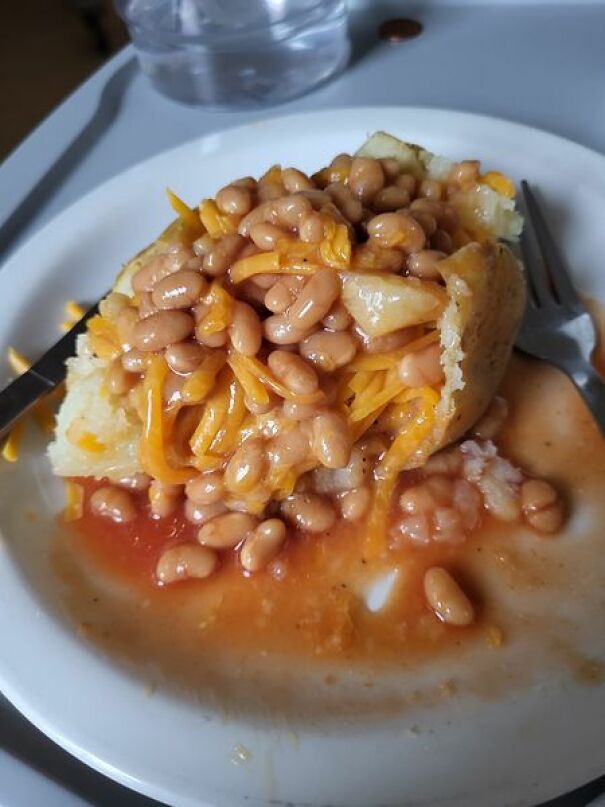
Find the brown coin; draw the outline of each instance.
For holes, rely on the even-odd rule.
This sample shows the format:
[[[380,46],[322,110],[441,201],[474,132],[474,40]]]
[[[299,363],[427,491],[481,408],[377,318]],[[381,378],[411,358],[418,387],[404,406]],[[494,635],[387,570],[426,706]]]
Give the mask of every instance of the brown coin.
[[[385,21],[379,26],[378,33],[381,39],[390,42],[397,43],[417,36],[422,32],[423,28],[422,24],[415,20],[408,18],[393,18]]]

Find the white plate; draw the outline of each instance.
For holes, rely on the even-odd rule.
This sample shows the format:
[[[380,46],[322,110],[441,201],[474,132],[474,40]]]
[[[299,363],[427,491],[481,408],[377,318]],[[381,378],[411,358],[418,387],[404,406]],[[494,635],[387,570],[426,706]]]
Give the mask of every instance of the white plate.
[[[44,459],[32,448],[16,467],[0,467],[0,524],[4,540],[0,553],[0,686],[8,698],[39,728],[86,763],[129,786],[170,804],[257,804],[289,802],[320,805],[535,803],[578,785],[605,771],[602,730],[605,701],[603,689],[570,683],[563,689],[554,683],[491,703],[454,698],[413,718],[422,730],[411,732],[409,719],[355,726],[306,729],[294,737],[289,727],[260,728],[208,713],[161,692],[150,698],[143,684],[80,640],[63,620],[57,586],[47,563],[48,522],[61,501]],[[597,256],[602,256],[605,213],[605,159],[584,148],[542,132],[498,120],[438,110],[369,108],[314,113],[252,124],[183,145],[135,167],[90,193],[44,228],[5,265],[0,274],[0,356],[11,343],[34,356],[54,340],[65,299],[94,300],[111,285],[117,267],[157,234],[170,217],[162,190],[168,185],[191,202],[211,193],[236,174],[257,174],[276,161],[312,170],[337,152],[355,149],[371,131],[381,128],[452,158],[473,155],[517,178],[533,179],[551,204],[560,239],[583,290],[605,299],[605,283]],[[233,765],[233,748],[240,745],[252,751],[247,764]],[[30,502],[38,508],[38,521],[28,520],[24,505]]]

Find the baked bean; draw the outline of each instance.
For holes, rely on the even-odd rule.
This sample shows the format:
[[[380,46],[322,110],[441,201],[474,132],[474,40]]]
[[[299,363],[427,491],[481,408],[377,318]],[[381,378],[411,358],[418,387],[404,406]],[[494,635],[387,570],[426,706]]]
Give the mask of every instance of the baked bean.
[[[264,304],[267,309],[274,313],[282,313],[290,306],[293,301],[294,297],[288,284],[282,280],[278,280],[267,291],[264,297]]]
[[[280,198],[286,193],[285,188],[281,182],[269,181],[262,182],[259,182],[257,188],[257,197],[259,202],[262,203],[271,202]]]
[[[253,202],[251,191],[246,187],[239,185],[229,185],[219,190],[216,196],[216,203],[218,207],[223,213],[240,216],[246,215],[252,207]]]
[[[204,257],[203,264],[203,269],[205,273],[213,277],[224,275],[235,261],[239,258],[245,245],[245,240],[241,235],[235,234],[229,234],[224,236],[218,241],[213,246]]]
[[[222,474],[218,471],[211,471],[199,475],[190,480],[185,487],[185,493],[188,499],[199,505],[208,505],[219,501],[225,496],[225,486]]]
[[[438,227],[436,218],[430,214],[423,211],[413,210],[415,211],[410,211],[414,218],[421,226],[427,238],[430,238],[437,230]]]
[[[191,312],[194,318],[196,325],[202,322],[209,312],[211,308],[211,303],[202,300],[192,307]]]
[[[185,500],[185,517],[191,523],[201,525],[220,515],[228,512],[226,505],[222,502],[217,502],[207,505],[201,505],[196,503],[189,499]]]
[[[416,252],[423,249],[426,240],[424,231],[420,225],[412,216],[402,212],[395,213],[383,213],[376,216],[369,221],[367,228],[370,238],[383,247],[393,247],[408,252]]]
[[[396,350],[418,337],[418,330],[414,327],[403,328],[381,336],[375,337],[370,337],[356,324],[354,331],[362,345],[364,351],[371,354],[389,352]]]
[[[289,322],[299,329],[307,329],[317,324],[328,312],[340,294],[341,288],[339,276],[335,271],[328,269],[323,269],[318,271],[309,279],[292,305],[288,310],[286,315]]]
[[[316,189],[314,190],[304,191],[299,194],[307,199],[310,203],[313,209],[317,210],[321,210],[322,207],[331,201],[329,194],[322,190]]]
[[[422,198],[439,200],[442,198],[443,190],[442,183],[436,180],[428,179],[423,179],[419,186],[417,195]]]
[[[217,348],[224,347],[228,341],[228,334],[227,329],[208,334],[202,333],[200,329],[196,328],[195,334],[196,338],[200,345],[209,348]]]
[[[182,269],[191,256],[191,252],[180,246],[176,246],[152,258],[139,269],[133,276],[131,281],[133,290],[138,293],[146,291],[150,292],[160,279],[172,273]]]
[[[445,253],[435,250],[422,250],[408,256],[407,262],[407,266],[409,274],[425,280],[440,280],[441,276],[438,266],[440,261],[447,257]]]
[[[264,335],[270,342],[280,345],[289,345],[299,343],[309,335],[310,330],[296,326],[289,321],[284,314],[276,314],[266,318],[263,323],[263,329]]]
[[[292,466],[300,463],[307,458],[309,451],[309,441],[307,436],[303,430],[298,425],[279,433],[270,443],[268,447],[268,452],[273,463],[278,466]]]
[[[442,383],[444,379],[443,369],[441,363],[441,346],[437,344],[432,344],[427,347],[408,354],[401,359],[398,369],[399,379],[409,387],[414,388],[428,385],[432,386]]]
[[[250,230],[250,237],[255,244],[263,251],[270,251],[275,249],[280,240],[284,240],[287,236],[284,230],[272,224],[262,222],[252,226]]]
[[[331,201],[330,201],[321,207],[320,212],[324,217],[328,217],[333,220],[337,224],[342,224],[346,226],[351,240],[355,240],[355,232],[351,223],[341,212],[339,208]]]
[[[438,474],[453,475],[457,475],[461,473],[463,464],[463,458],[461,452],[457,448],[452,449],[445,449],[431,456],[422,468],[425,475]]]
[[[258,308],[263,306],[266,292],[253,282],[252,277],[238,284],[238,294],[240,299],[252,305],[253,307]]]
[[[356,447],[361,451],[366,463],[371,459],[376,459],[381,457],[389,448],[391,440],[386,434],[382,434],[378,432],[367,434],[357,442]]]
[[[346,332],[319,331],[300,342],[300,354],[319,369],[325,372],[331,372],[350,363],[357,352],[357,342],[350,333]]]
[[[283,350],[275,350],[269,354],[267,361],[269,367],[275,376],[289,389],[296,394],[306,395],[315,392],[318,388],[319,384],[316,372],[304,359],[297,355]]]
[[[328,500],[315,494],[307,493],[298,493],[292,495],[282,502],[281,509],[284,517],[300,530],[313,533],[322,533],[333,527],[336,521],[336,512]]]
[[[435,474],[431,476],[423,483],[431,494],[437,505],[443,505],[450,504],[452,500],[454,488],[454,483],[452,479],[444,475]]]
[[[299,170],[294,168],[287,168],[282,171],[282,182],[287,192],[292,194],[301,191],[314,189],[314,186],[309,177]]]
[[[172,311],[160,311],[141,321],[134,328],[134,343],[136,348],[145,352],[158,351],[183,340],[190,336],[194,329],[194,321],[190,314],[177,310]]]
[[[459,512],[454,507],[437,507],[434,512],[433,517],[434,529],[433,538],[436,542],[452,544],[458,544],[463,542],[465,538],[463,521]]]
[[[135,504],[130,494],[122,488],[108,485],[99,488],[91,494],[90,503],[91,509],[94,514],[111,520],[117,523],[127,523],[133,521],[137,515]]]
[[[250,176],[245,176],[234,181],[230,183],[232,186],[245,188],[253,192],[256,190],[258,184],[256,179]]]
[[[166,349],[165,356],[167,364],[173,372],[183,376],[191,373],[197,369],[203,358],[206,354],[202,347],[194,342],[181,342],[170,346]]]
[[[382,167],[385,178],[390,182],[394,182],[401,173],[401,166],[399,162],[396,158],[380,158],[379,161]]]
[[[358,271],[387,272],[399,272],[406,264],[406,254],[398,249],[392,248],[383,248],[373,241],[369,241],[358,246],[353,255],[352,261],[353,269]]]
[[[299,230],[299,236],[302,241],[308,243],[317,243],[321,242],[324,236],[324,223],[321,214],[317,212],[312,212],[303,218]]]
[[[151,477],[145,473],[141,472],[136,472],[133,474],[128,476],[124,476],[116,480],[116,484],[129,490],[140,492],[145,491],[148,489],[151,482]]]
[[[203,259],[197,256],[193,256],[185,263],[184,268],[188,270],[197,272],[201,272],[203,267]]]
[[[266,202],[253,208],[247,215],[245,215],[238,225],[237,230],[239,234],[245,238],[250,237],[250,231],[255,224],[259,224],[264,221],[270,221],[273,210],[273,206],[270,202]]]
[[[351,455],[352,445],[352,439],[345,417],[339,413],[334,411],[326,411],[315,416],[312,421],[311,434],[311,447],[314,454],[321,464],[328,468],[336,469],[345,467],[348,463]]]
[[[426,513],[418,513],[420,514],[409,515],[400,522],[398,526],[399,532],[412,543],[420,546],[428,544],[432,538],[432,533],[430,521]]]
[[[324,327],[331,331],[344,331],[351,325],[352,318],[342,302],[336,302],[325,317],[323,318],[322,323]]]
[[[431,237],[430,241],[432,250],[437,250],[450,255],[453,250],[453,242],[449,233],[442,229],[437,229],[435,233]]]
[[[152,515],[156,518],[165,518],[171,515],[176,510],[181,498],[182,492],[182,486],[163,483],[155,478],[151,483],[148,490],[148,494]]]
[[[476,160],[464,160],[453,165],[449,175],[448,180],[459,187],[463,190],[471,189],[479,180],[480,166],[480,162]]]
[[[278,401],[277,396],[268,391],[269,399],[268,403],[258,403],[246,397],[245,400],[245,406],[249,412],[255,415],[260,415],[268,413],[277,406]]]
[[[131,349],[133,345],[133,335],[135,326],[139,320],[139,316],[136,308],[129,306],[121,310],[117,317],[116,324],[118,336],[122,350],[127,351]]]
[[[525,517],[531,527],[542,533],[550,534],[558,531],[562,524],[564,515],[561,505],[558,503],[542,510],[526,513]]]
[[[216,241],[207,233],[204,234],[193,242],[192,247],[194,254],[198,257],[202,258],[209,253],[216,243]]]
[[[276,275],[269,273],[261,273],[251,277],[249,282],[253,283],[263,290],[269,290],[276,281]],[[284,282],[288,282],[289,278],[285,277],[281,278]]]
[[[258,519],[246,513],[240,512],[232,512],[216,517],[202,525],[198,533],[197,539],[200,544],[216,549],[232,549],[247,537],[258,525]]]
[[[190,270],[180,270],[158,281],[152,292],[152,301],[156,308],[162,310],[189,308],[198,302],[207,289],[207,283],[200,273]]]
[[[247,440],[234,453],[226,466],[224,478],[225,485],[230,492],[237,493],[246,493],[256,486],[261,480],[265,471],[267,457],[263,444],[257,440]]]
[[[238,259],[241,259],[254,256],[262,253],[263,251],[258,248],[255,244],[250,241],[243,247]],[[255,276],[250,279],[253,280],[256,276]]]
[[[521,503],[524,515],[529,524],[537,530],[546,533],[552,533],[559,530],[563,521],[563,510],[556,491],[547,481],[536,479],[525,480],[521,488]]]
[[[240,551],[240,561],[243,568],[249,572],[256,572],[262,570],[274,559],[281,549],[286,539],[286,527],[281,519],[273,518],[261,522],[245,540]]]
[[[429,488],[423,484],[419,484],[410,487],[403,491],[399,499],[399,505],[403,511],[411,515],[418,515],[424,513],[431,513],[436,506],[436,501]]]
[[[273,206],[274,212],[275,223],[283,227],[290,228],[299,228],[303,220],[311,214],[313,209],[310,201],[304,196],[300,194],[285,196],[275,201]]]
[[[365,515],[369,507],[371,499],[371,493],[368,487],[361,487],[342,493],[339,498],[339,502],[341,513],[344,519],[350,521],[357,521]]]
[[[138,313],[140,319],[144,319],[157,312],[157,308],[153,302],[152,296],[152,292],[139,292],[137,296],[138,302]]]
[[[246,356],[254,356],[259,351],[262,341],[262,329],[259,317],[251,306],[241,301],[236,301],[234,305],[232,321],[228,329],[229,336],[234,349],[238,352]]]
[[[401,208],[405,208],[410,204],[411,198],[408,191],[395,185],[391,185],[380,190],[373,199],[372,206],[373,210],[378,213],[395,211]]]
[[[383,169],[379,161],[371,158],[363,157],[355,157],[352,161],[350,168],[348,180],[349,187],[354,194],[364,203],[371,202],[378,191],[381,190],[385,183],[385,179]]]
[[[413,175],[407,173],[403,173],[398,176],[395,180],[396,186],[406,190],[409,194],[412,199],[416,194],[418,182]]]
[[[410,206],[410,211],[414,216],[417,213],[426,213],[433,217],[437,222],[438,227],[451,234],[455,233],[459,225],[459,217],[456,211],[451,205],[446,202],[423,198],[420,198],[413,201]]]
[[[326,187],[326,191],[329,195],[343,216],[353,224],[357,224],[363,219],[363,207],[361,201],[355,196],[350,188],[341,182],[333,182]]]
[[[309,419],[317,413],[317,404],[303,404],[290,401],[284,401],[283,406],[283,410],[284,416],[288,419],[300,421]]]
[[[124,367],[120,359],[115,359],[109,365],[105,373],[105,384],[110,394],[117,395],[123,395],[128,392],[137,380],[135,375],[127,371]]]
[[[331,167],[342,168],[350,168],[353,158],[347,153],[340,153],[333,158],[330,164]]]
[[[124,353],[121,357],[121,361],[124,369],[131,373],[143,373],[147,368],[149,357],[138,350],[134,348]]]
[[[474,620],[474,609],[469,599],[460,586],[446,569],[439,567],[432,567],[424,574],[424,592],[429,605],[441,621],[447,624],[457,626],[467,626]]]
[[[218,564],[218,558],[215,552],[204,547],[193,544],[181,544],[169,548],[162,553],[156,567],[156,578],[160,584],[165,585],[188,579],[203,579],[209,576],[216,568]]]

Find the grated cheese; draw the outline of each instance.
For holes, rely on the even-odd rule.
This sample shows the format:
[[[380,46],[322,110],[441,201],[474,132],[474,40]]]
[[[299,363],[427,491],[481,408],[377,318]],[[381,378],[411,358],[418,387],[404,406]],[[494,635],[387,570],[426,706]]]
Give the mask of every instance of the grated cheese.
[[[170,205],[179,217],[180,221],[189,232],[193,235],[201,235],[204,229],[198,212],[192,209],[169,188],[166,191]]]
[[[79,484],[66,479],[65,484],[66,502],[63,513],[64,520],[69,522],[77,520],[81,518],[83,514],[84,494],[84,488]]]

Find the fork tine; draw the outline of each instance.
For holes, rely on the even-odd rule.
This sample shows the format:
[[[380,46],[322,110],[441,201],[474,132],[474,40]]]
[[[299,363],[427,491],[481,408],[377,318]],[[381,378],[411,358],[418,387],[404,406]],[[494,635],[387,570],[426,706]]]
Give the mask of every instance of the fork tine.
[[[523,180],[521,184],[529,221],[535,234],[543,259],[555,292],[560,303],[568,307],[583,309],[564,263],[549,230],[541,210],[527,181]]]
[[[547,271],[539,249],[534,231],[530,221],[528,220],[521,235],[520,244],[529,291],[528,298],[528,303],[540,307],[552,306],[555,302],[548,280]]]

